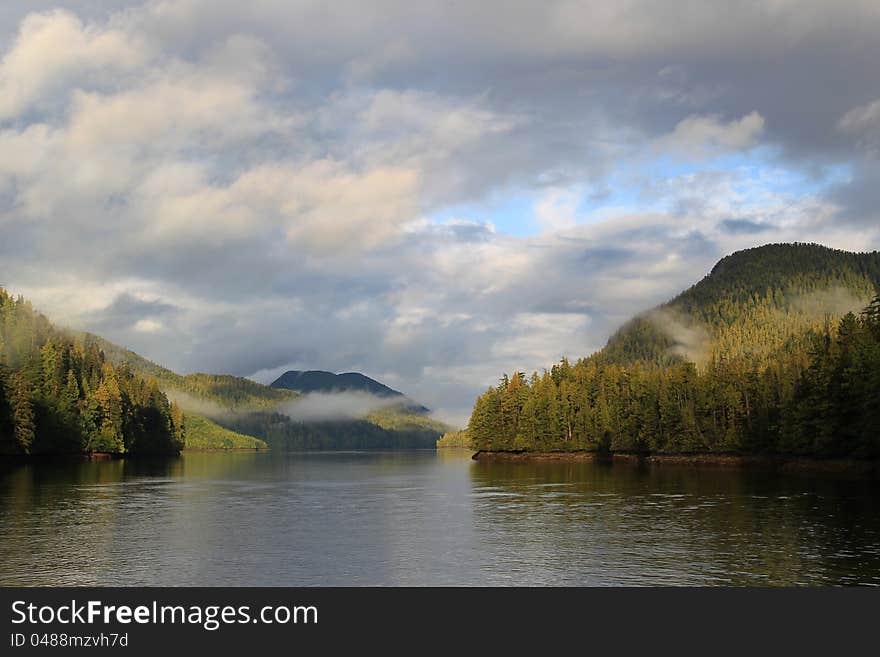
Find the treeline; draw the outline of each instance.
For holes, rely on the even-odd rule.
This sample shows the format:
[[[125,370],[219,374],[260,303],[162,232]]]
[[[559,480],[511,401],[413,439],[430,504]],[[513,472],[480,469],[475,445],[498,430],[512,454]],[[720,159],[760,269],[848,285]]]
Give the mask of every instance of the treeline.
[[[810,330],[821,326],[827,317],[841,317],[849,311],[857,311],[871,299],[880,285],[880,252],[850,253],[813,244],[774,244],[737,252],[720,260],[708,276],[658,309],[642,314],[623,325],[595,357],[604,363],[628,364],[641,361],[660,365],[689,360],[702,364],[709,359],[748,357],[752,359],[773,358],[779,349],[792,347],[791,340],[806,339]],[[804,350],[809,345],[802,343],[797,347]]]
[[[396,428],[387,428],[368,420],[297,422],[278,412],[255,411],[214,419],[229,429],[262,439],[273,449],[285,451],[319,449],[332,450],[337,449],[378,449],[433,448],[441,432],[430,426],[405,423]]]
[[[155,363],[138,354],[99,337],[86,334],[87,338],[94,339],[104,352],[109,360],[119,365],[126,365],[135,373],[145,378],[156,378],[163,389],[173,393],[183,393],[186,402],[205,402],[218,405],[228,409],[244,409],[271,408],[281,402],[293,400],[298,396],[295,392],[263,385],[245,378],[231,375],[198,373],[182,375]]]
[[[427,436],[432,436],[434,440],[441,436],[450,429],[449,425],[437,420],[422,412],[414,412],[414,409],[425,408],[418,405],[405,402],[393,406],[376,409],[367,414],[363,419],[386,430],[399,433],[420,434]]]
[[[547,372],[526,378],[521,372],[505,378],[477,400],[470,422],[470,435],[478,449],[769,453],[820,456],[878,456],[876,433],[880,423],[877,413],[876,300],[860,317],[848,312],[865,306],[880,287],[880,253],[849,253],[812,244],[776,244],[745,250],[722,259],[705,278],[663,306],[631,320],[612,336],[603,350],[572,365],[564,360]]]
[[[211,450],[222,449],[265,449],[269,446],[262,440],[230,430],[203,416],[190,412],[186,412],[186,448]]]
[[[181,410],[162,393],[155,379],[148,381],[132,373],[128,366],[113,366],[95,341],[72,337],[54,328],[50,322],[21,297],[14,298],[0,287],[0,454],[33,454],[97,452],[166,453],[179,451],[184,443],[184,419]]]
[[[472,448],[472,442],[470,436],[466,430],[460,430],[458,431],[450,431],[444,434],[441,438],[437,440],[436,445],[437,449],[444,448]]]
[[[298,395],[291,391],[272,388],[241,377],[230,375],[196,373],[183,376],[175,375],[176,379],[167,381],[167,387],[172,393],[181,392],[195,400],[218,404],[227,408],[244,409],[271,408],[283,402],[295,399]]]
[[[404,403],[376,410],[361,420],[340,422],[296,422],[278,410],[280,405],[294,401],[301,396],[297,391],[263,385],[242,377],[212,374],[197,374],[181,375],[144,358],[138,354],[92,335],[109,359],[120,366],[126,366],[143,377],[157,379],[161,388],[186,410],[187,448],[231,448],[264,447],[266,442],[275,450],[398,448],[412,447],[423,448],[433,447],[436,440],[448,427],[418,412],[421,407]]]
[[[742,348],[733,356],[712,356],[701,366],[682,359],[657,362],[644,359],[621,363],[611,362],[603,352],[572,365],[564,360],[549,371],[526,378],[521,372],[507,377],[477,399],[467,430],[477,449],[504,450],[593,450],[604,451],[758,453],[830,457],[880,458],[880,296],[859,317],[850,312],[837,324],[796,334],[772,352]]]

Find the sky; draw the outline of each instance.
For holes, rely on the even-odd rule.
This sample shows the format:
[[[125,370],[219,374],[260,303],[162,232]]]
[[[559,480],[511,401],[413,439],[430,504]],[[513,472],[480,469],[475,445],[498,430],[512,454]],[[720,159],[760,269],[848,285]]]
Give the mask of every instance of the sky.
[[[773,241],[809,241],[860,252],[880,248],[880,2],[769,1],[546,0],[542,2],[206,0],[112,1],[4,0],[0,13],[0,283],[64,326],[96,332],[179,372],[224,372],[268,382],[288,368],[362,372],[412,396],[455,424],[465,422],[475,396],[506,372],[536,370],[597,350],[620,323],[698,281],[724,254]]]

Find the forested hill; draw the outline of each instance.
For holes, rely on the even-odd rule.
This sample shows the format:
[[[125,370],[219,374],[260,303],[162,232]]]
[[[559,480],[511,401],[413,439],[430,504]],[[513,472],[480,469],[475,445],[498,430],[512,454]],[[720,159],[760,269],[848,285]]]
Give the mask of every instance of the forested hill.
[[[450,427],[426,416],[427,410],[388,388],[385,396],[402,399],[402,403],[380,408],[355,421],[295,422],[286,410],[301,397],[296,391],[267,386],[242,377],[213,374],[181,375],[95,335],[59,330],[22,298],[14,298],[0,288],[0,454],[80,453],[97,452],[128,453],[175,453],[184,447],[213,449],[274,447],[279,449],[429,447]]]
[[[572,365],[564,360],[542,374],[513,373],[477,399],[470,421],[469,436],[478,449],[768,453],[789,455],[875,457],[880,454],[880,301],[871,302],[880,284],[880,253],[850,253],[809,244],[779,244],[745,250],[722,259],[705,278],[669,302],[630,321],[612,336],[603,350]]]
[[[186,447],[201,449],[242,449],[267,447],[267,443],[259,437],[243,434],[231,428],[229,420],[236,414],[256,412],[274,408],[280,403],[289,402],[298,396],[294,392],[274,389],[242,377],[226,375],[196,373],[181,375],[103,338],[89,334],[84,334],[85,338],[97,344],[110,362],[130,368],[135,373],[148,379],[155,379],[163,391],[185,411]]]
[[[880,285],[880,252],[852,253],[813,244],[773,244],[737,252],[720,260],[706,277],[668,302],[631,320],[613,335],[598,356],[605,362],[622,364],[637,361],[672,362],[684,359],[699,362],[706,358],[772,352],[793,335],[818,326],[827,318],[840,318],[848,312],[858,312],[873,296]]]
[[[298,397],[295,392],[277,389],[258,383],[246,378],[230,375],[197,373],[186,375],[181,375],[149,360],[136,353],[97,336],[86,334],[88,338],[96,342],[112,362],[126,365],[133,371],[143,376],[156,378],[164,389],[174,397],[179,398],[184,407],[196,408],[200,405],[209,408],[215,406],[227,410],[250,410],[273,407],[282,402],[290,401]]]
[[[343,421],[295,421],[288,414],[300,397],[299,392],[281,387],[271,387],[238,376],[209,374],[181,375],[144,358],[136,353],[95,336],[89,336],[107,355],[109,361],[128,367],[142,376],[155,378],[163,390],[182,407],[190,421],[186,422],[187,446],[202,448],[251,447],[255,438],[258,445],[267,445],[279,450],[390,448],[410,447],[429,448],[450,427],[427,416],[428,409],[411,401],[401,394],[367,377],[357,376],[373,383],[366,389],[376,396],[400,399],[401,403],[377,409],[360,419]],[[353,377],[332,375],[333,381],[351,384]],[[339,392],[339,384],[330,386],[329,390]]]
[[[357,372],[351,372],[336,374],[330,372],[317,370],[302,371],[292,370],[284,373],[270,385],[274,388],[292,390],[302,394],[317,393],[331,393],[349,392],[364,393],[377,397],[398,401],[398,406],[409,412],[419,414],[426,414],[430,412],[428,408],[412,401],[402,393],[387,386],[376,380]]]
[[[351,372],[339,374],[318,370],[299,371],[293,370],[284,373],[270,385],[274,388],[280,388],[294,390],[301,393],[320,392],[342,392],[353,391],[364,392],[381,397],[402,397],[403,393],[395,390],[371,378],[356,372]]]
[[[126,365],[114,365],[94,340],[75,337],[55,327],[21,297],[15,298],[0,288],[0,455],[101,452],[124,453],[177,453],[184,444],[184,420],[180,408],[169,401],[154,379],[149,380],[137,375]]]

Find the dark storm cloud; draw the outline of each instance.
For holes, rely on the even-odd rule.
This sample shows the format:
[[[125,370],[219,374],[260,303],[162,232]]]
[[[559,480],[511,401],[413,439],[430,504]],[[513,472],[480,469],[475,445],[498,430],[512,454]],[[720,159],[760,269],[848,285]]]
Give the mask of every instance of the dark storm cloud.
[[[837,185],[832,188],[829,195],[832,200],[842,207],[842,217],[857,224],[880,225],[880,161],[875,160],[867,162],[856,168],[854,174],[849,182]]]
[[[127,293],[121,293],[109,305],[91,315],[89,322],[89,328],[96,331],[115,332],[133,327],[141,320],[161,320],[171,318],[180,313],[181,309],[175,305],[156,300],[144,300]]]

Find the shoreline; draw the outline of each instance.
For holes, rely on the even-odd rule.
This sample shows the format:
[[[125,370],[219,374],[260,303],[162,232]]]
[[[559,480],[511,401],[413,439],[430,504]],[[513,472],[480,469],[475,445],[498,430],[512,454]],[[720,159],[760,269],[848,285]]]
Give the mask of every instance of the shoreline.
[[[100,452],[68,452],[64,453],[7,454],[0,455],[0,462],[17,463],[54,463],[100,461],[111,461],[127,459],[147,459],[177,457],[180,453],[160,453],[156,452],[144,453]]]
[[[770,455],[696,454],[665,454],[603,453],[587,451],[502,451],[480,450],[472,455],[472,459],[479,462],[508,462],[573,461],[656,466],[672,465],[677,466],[735,469],[769,470],[778,472],[795,473],[859,474],[880,477],[880,460],[832,459]]]
[[[270,447],[234,447],[230,448],[216,447],[214,448],[185,448],[178,452],[170,452],[166,453],[156,452],[125,453],[117,452],[46,453],[26,454],[6,454],[0,455],[0,463],[33,463],[106,461],[123,460],[142,460],[176,458],[185,453],[234,452],[261,452],[270,451]]]

